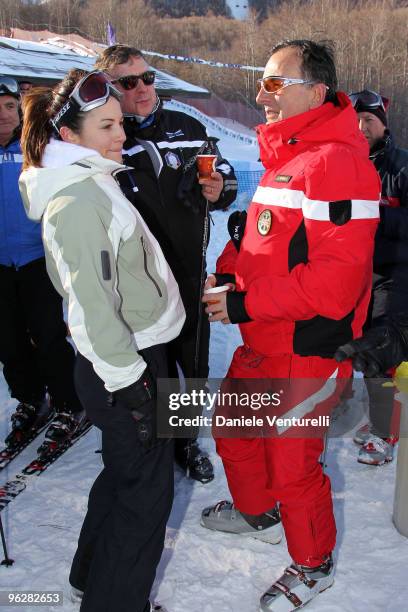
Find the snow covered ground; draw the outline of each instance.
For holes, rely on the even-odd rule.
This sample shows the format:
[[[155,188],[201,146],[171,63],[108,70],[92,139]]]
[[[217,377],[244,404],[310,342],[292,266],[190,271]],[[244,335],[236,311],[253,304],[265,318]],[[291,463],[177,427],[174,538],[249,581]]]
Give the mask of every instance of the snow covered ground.
[[[212,483],[204,485],[187,481],[176,469],[176,496],[168,528],[165,550],[154,587],[154,595],[172,612],[257,612],[260,595],[280,573],[289,561],[285,543],[273,546],[254,540],[219,534],[205,530],[199,524],[200,511],[207,505],[229,497],[221,463],[215,454],[213,442],[207,439],[202,442],[208,450],[215,465],[216,477]],[[408,541],[395,530],[391,520],[395,473],[395,463],[379,468],[372,468],[356,463],[356,446],[348,439],[331,439],[327,456],[328,470],[332,480],[338,531],[338,566],[335,585],[306,607],[311,612],[393,612],[408,610],[408,583],[407,579]],[[100,443],[97,431],[93,429],[90,433],[46,471],[40,478],[34,478],[27,490],[14,500],[2,514],[10,556],[16,560],[13,568],[0,567],[0,590],[62,590],[64,594],[63,612],[77,612],[78,606],[69,602],[67,577],[81,523],[85,513],[89,488],[101,468],[100,454],[94,454]],[[239,338],[236,328],[215,323],[213,329],[211,348],[211,376],[223,377]],[[214,216],[208,269],[213,269],[213,262],[226,240],[226,213],[218,212]],[[15,403],[10,400],[2,377],[0,383],[0,440],[8,433],[9,416]],[[0,484],[9,479],[34,456],[37,440],[1,474]],[[36,611],[37,607],[26,606],[25,610]],[[62,610],[48,606],[45,610]]]

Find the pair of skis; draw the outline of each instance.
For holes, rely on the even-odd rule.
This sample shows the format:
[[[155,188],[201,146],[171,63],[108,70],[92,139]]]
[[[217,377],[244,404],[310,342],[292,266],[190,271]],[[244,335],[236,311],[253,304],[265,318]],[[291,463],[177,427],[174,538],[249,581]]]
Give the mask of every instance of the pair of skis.
[[[18,439],[11,445],[6,445],[0,452],[0,472],[6,468],[10,462],[20,454],[51,422],[55,415],[55,413],[52,409],[47,416],[47,418],[35,424],[26,432],[21,431]]]
[[[92,425],[88,420],[84,420],[79,426],[73,435],[60,444],[56,445],[51,444],[46,452],[40,454],[23,468],[12,480],[7,481],[4,485],[0,485],[0,512],[27,487],[28,482],[32,477],[41,475],[42,473],[91,429]],[[12,460],[26,448],[31,441],[45,429],[52,417],[35,430],[26,438],[22,439],[21,444],[8,449],[7,447],[0,452],[0,470],[4,469]]]

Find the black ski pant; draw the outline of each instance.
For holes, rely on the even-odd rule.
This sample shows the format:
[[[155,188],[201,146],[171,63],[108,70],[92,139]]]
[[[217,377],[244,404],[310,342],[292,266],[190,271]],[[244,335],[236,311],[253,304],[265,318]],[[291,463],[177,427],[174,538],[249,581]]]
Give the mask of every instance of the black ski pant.
[[[129,410],[118,402],[113,405],[109,404],[109,394],[88,360],[78,354],[75,377],[78,393],[89,418],[102,432],[102,456],[104,467],[93,485],[89,496],[88,509],[81,531],[70,574],[70,584],[84,592],[80,612],[144,612],[147,607],[150,592],[164,545],[165,531],[173,499],[173,440],[161,440],[147,452],[138,441],[135,423]],[[140,351],[154,377],[167,377],[166,351],[162,345]]]
[[[382,438],[386,438],[399,435],[399,420],[400,412],[398,403],[395,399],[395,395],[398,393],[398,389],[392,386],[388,386],[386,378],[365,378],[365,382],[369,399],[369,413],[372,433]],[[391,381],[391,377],[387,380]]]
[[[67,329],[63,318],[62,299],[53,286],[47,274],[44,257],[17,268],[0,265],[0,361],[4,364],[3,372],[12,396],[19,401],[28,403],[43,399],[46,385],[52,397],[56,409],[77,412],[82,409],[74,388],[73,373],[75,358],[75,351],[66,339]]]
[[[207,314],[205,313],[199,292],[199,278],[194,280],[194,290],[188,293],[185,289],[193,286],[193,282],[190,278],[190,283],[179,283],[182,298],[186,313],[186,320],[179,336],[167,344],[169,371],[169,378],[179,378],[178,365],[183,374],[184,378],[201,379],[203,388],[209,373],[209,359],[210,325]],[[175,445],[176,457],[178,453],[183,454],[186,446],[190,439],[182,438],[175,438]],[[197,372],[195,366],[196,343],[199,325],[199,316],[198,312],[199,304],[201,309],[201,326],[199,344],[199,355]],[[197,436],[193,436],[190,440],[194,440]]]
[[[374,274],[373,290],[368,312],[367,320],[364,327],[364,331],[371,328],[383,325],[389,316],[407,311],[408,307],[408,286],[406,276],[391,278],[386,281]],[[395,400],[396,388],[384,385],[387,381],[383,379],[374,379],[364,378],[369,398],[369,417],[372,427],[372,432],[379,437],[386,438],[392,435],[399,436],[399,403]]]
[[[195,373],[195,359],[196,343],[198,328],[198,318],[196,312],[193,321],[193,325],[187,326],[188,318],[191,314],[186,308],[186,322],[181,331],[179,336],[167,344],[169,364],[169,377],[174,378],[178,378],[177,364],[178,364],[185,378],[198,378],[207,379],[209,371],[209,355],[210,325],[207,314],[203,311],[200,338],[199,349],[198,371]],[[198,304],[195,304],[195,308],[198,309]]]

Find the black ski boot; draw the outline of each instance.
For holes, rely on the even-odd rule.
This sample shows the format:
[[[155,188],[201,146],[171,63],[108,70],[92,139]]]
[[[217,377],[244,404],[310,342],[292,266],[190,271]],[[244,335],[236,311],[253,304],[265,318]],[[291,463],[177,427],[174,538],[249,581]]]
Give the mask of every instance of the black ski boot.
[[[47,455],[55,450],[73,437],[85,418],[85,412],[83,411],[79,413],[61,412],[57,412],[46,432],[43,444],[38,449],[38,453],[41,455]]]
[[[176,441],[175,460],[178,466],[186,472],[186,476],[205,484],[212,481],[214,477],[213,467],[211,462],[206,453],[201,450],[196,440],[188,440],[185,446],[180,446],[179,448]]]
[[[46,399],[44,400],[30,403],[20,402],[17,406],[15,412],[11,415],[12,429],[10,433],[5,440],[7,447],[12,448],[18,445],[29,435],[33,428],[39,427],[49,418],[49,414],[51,409]]]

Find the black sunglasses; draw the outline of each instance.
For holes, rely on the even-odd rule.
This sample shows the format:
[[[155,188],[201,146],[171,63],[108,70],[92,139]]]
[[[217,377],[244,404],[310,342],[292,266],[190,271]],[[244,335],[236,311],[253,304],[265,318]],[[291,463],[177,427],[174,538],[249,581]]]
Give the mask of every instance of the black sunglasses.
[[[130,75],[124,76],[112,81],[113,84],[119,84],[123,89],[127,91],[136,88],[138,83],[139,79],[142,80],[143,84],[146,86],[152,85],[154,83],[156,74],[154,71],[147,71],[139,75]]]

